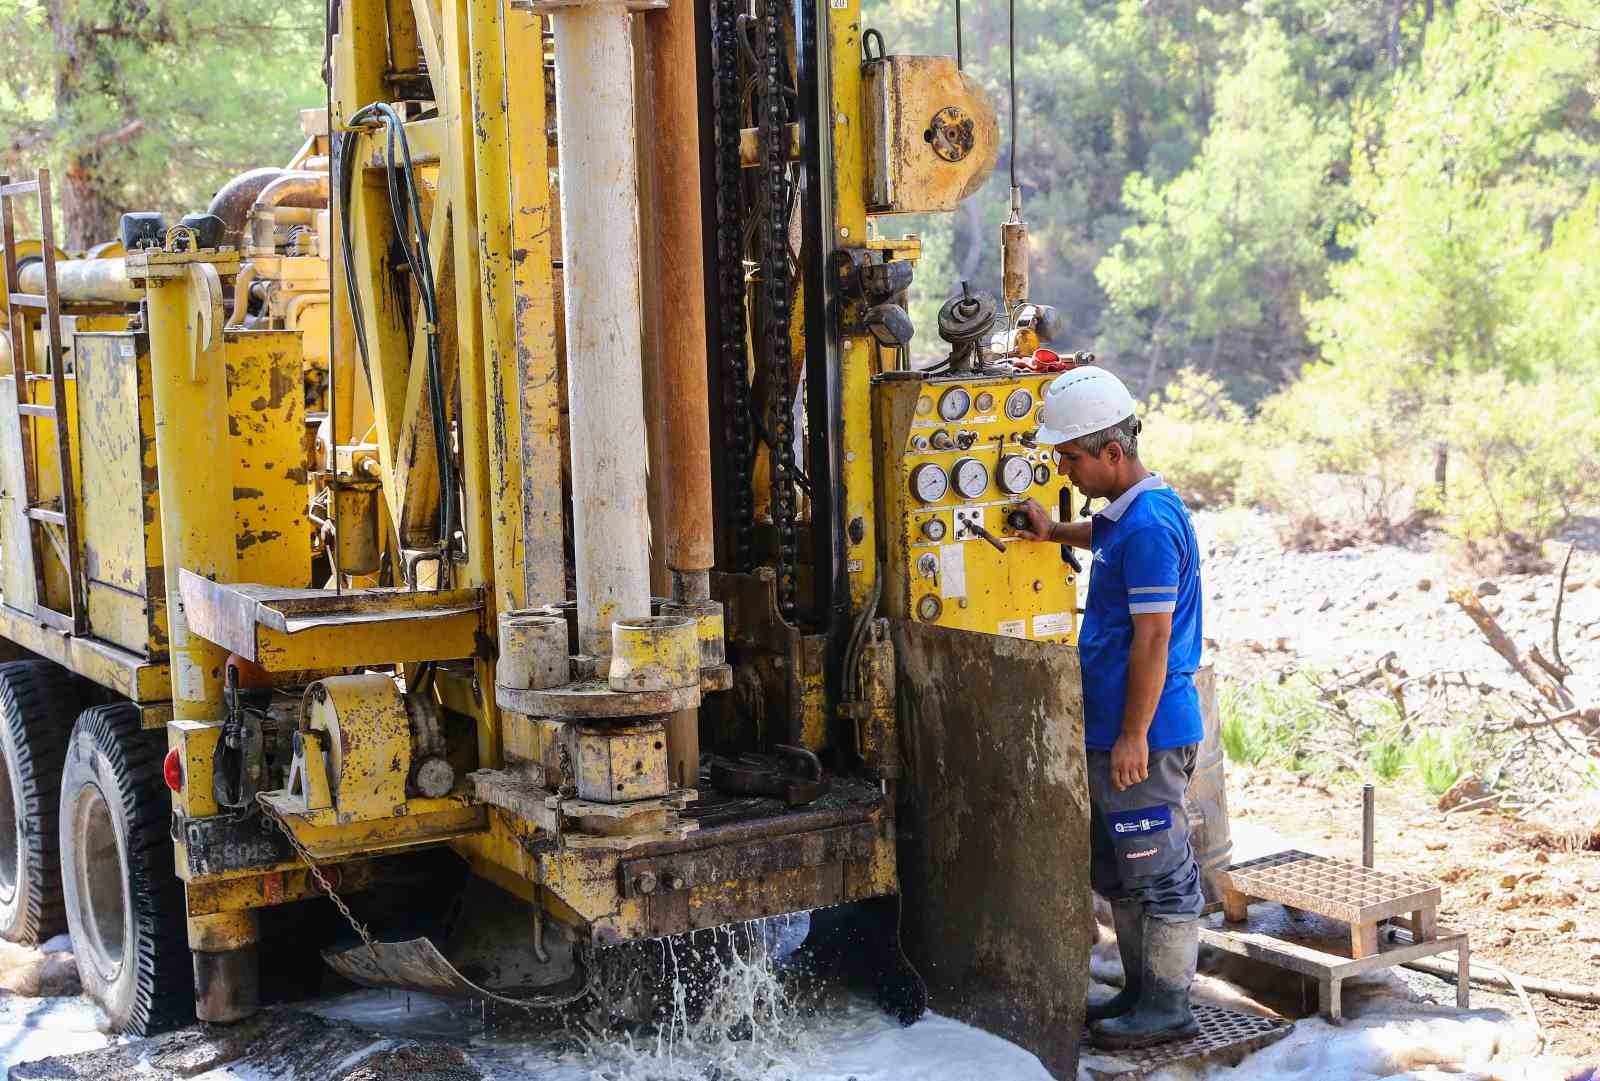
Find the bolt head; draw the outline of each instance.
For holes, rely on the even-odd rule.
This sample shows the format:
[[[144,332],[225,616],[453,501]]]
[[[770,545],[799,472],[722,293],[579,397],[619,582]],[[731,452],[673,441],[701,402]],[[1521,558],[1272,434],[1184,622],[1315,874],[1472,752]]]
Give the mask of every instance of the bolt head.
[[[635,880],[635,887],[638,893],[649,895],[654,892],[657,887],[657,879],[654,873],[646,871],[637,876]]]

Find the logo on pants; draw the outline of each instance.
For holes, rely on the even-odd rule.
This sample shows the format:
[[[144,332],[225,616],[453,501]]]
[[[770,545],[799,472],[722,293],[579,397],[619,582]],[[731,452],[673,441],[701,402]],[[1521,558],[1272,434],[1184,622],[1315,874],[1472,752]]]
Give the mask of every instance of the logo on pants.
[[[1170,829],[1172,825],[1171,809],[1165,804],[1142,809],[1109,813],[1108,819],[1112,832],[1118,836],[1152,834]]]

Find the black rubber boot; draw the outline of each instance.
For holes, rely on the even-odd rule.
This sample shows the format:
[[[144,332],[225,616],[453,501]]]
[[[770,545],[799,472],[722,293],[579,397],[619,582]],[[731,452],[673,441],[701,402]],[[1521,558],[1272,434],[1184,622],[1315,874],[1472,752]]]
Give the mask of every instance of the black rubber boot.
[[[1137,1002],[1142,981],[1144,934],[1142,905],[1134,901],[1119,901],[1111,903],[1118,949],[1124,974],[1123,989],[1110,996],[1089,996],[1086,1012],[1086,1021],[1102,1020],[1120,1016],[1132,1010]]]
[[[1091,1026],[1091,1041],[1095,1047],[1108,1050],[1131,1050],[1192,1036],[1199,1032],[1189,1004],[1189,994],[1196,967],[1198,940],[1198,921],[1194,918],[1172,921],[1146,917],[1144,923],[1144,947],[1141,988],[1137,1004],[1132,1011],[1121,1016],[1098,1022]]]

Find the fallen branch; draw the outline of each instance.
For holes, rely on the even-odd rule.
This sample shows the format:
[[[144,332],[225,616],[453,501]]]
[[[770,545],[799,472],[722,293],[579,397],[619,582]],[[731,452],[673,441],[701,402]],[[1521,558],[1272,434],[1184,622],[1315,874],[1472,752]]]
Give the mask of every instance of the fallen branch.
[[[1486,797],[1480,798],[1448,809],[1443,813],[1447,815],[1464,812],[1484,807],[1493,804],[1498,804],[1506,798],[1504,794],[1497,793]]]
[[[1462,588],[1451,592],[1450,597],[1475,623],[1490,645],[1519,675],[1551,703],[1563,709],[1572,709],[1576,704],[1568,691],[1558,683],[1551,683],[1541,679],[1521,656],[1514,642],[1483,605],[1479,597],[1470,589]]]
[[[1498,972],[1479,971],[1477,966],[1486,963],[1474,960],[1470,974],[1471,983],[1515,990],[1514,980],[1527,990],[1544,995],[1549,998],[1600,1005],[1600,987],[1578,984],[1565,981],[1529,977],[1507,972],[1494,965]],[[1456,965],[1428,958],[1403,963],[1406,967],[1454,982],[1457,976]]]
[[[1532,721],[1514,720],[1507,724],[1493,727],[1491,731],[1504,732],[1546,728],[1576,720],[1580,720],[1588,724],[1600,723],[1600,707],[1590,707],[1573,709],[1554,716]]]
[[[1571,671],[1562,658],[1560,646],[1560,625],[1568,571],[1575,544],[1570,543],[1562,565],[1557,587],[1556,598],[1552,621],[1551,640],[1551,651],[1556,665],[1570,675]]]

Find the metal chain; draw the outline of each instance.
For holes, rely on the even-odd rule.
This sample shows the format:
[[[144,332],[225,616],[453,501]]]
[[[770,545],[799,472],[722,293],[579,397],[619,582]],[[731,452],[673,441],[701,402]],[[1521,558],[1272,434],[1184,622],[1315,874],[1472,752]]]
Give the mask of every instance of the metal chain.
[[[715,57],[714,104],[716,115],[716,214],[719,299],[722,314],[721,339],[725,440],[729,461],[728,478],[732,493],[735,539],[735,567],[747,571],[753,563],[752,435],[749,374],[747,360],[744,253],[742,232],[740,134],[742,126],[738,38],[739,0],[715,0]]]
[[[788,200],[786,196],[789,151],[783,81],[783,37],[780,3],[770,0],[765,3],[765,37],[758,131],[765,202],[762,252],[765,311],[766,361],[771,365],[772,411],[769,424],[771,515],[777,535],[777,593],[781,615],[792,621],[796,612],[797,513],[793,479],[795,470],[793,439],[794,389],[791,366]]]
[[[374,962],[382,970],[382,965],[377,954],[374,940],[363,924],[356,920],[348,906],[337,893],[307,849],[303,846],[279,812],[267,802],[266,793],[260,793],[257,798],[266,818],[277,827],[306,866],[315,883],[326,895],[360,938],[371,954]]]

